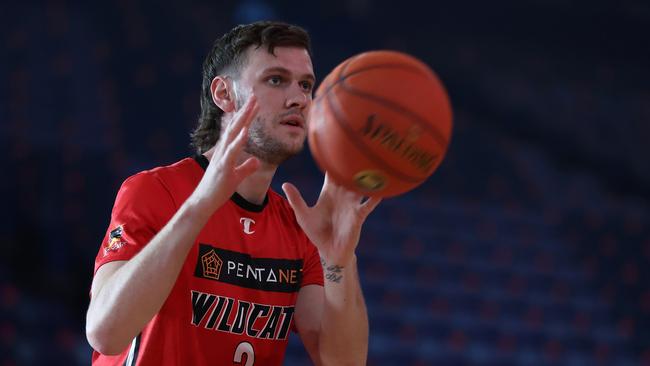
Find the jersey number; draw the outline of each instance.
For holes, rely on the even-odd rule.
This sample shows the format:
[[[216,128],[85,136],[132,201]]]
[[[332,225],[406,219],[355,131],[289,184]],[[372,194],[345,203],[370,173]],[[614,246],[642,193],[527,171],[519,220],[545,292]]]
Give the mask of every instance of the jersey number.
[[[242,363],[242,358],[243,354],[246,354],[246,362],[244,366],[253,366],[255,358],[254,355],[254,350],[252,345],[248,342],[241,342],[237,347],[235,351],[234,358],[234,362],[235,362],[241,365]]]

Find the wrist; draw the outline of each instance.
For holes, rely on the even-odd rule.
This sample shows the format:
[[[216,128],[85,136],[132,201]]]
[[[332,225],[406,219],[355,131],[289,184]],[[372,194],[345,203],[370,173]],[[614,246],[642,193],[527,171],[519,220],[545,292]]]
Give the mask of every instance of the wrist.
[[[192,194],[184,203],[181,208],[184,217],[193,220],[200,222],[206,222],[212,214],[216,211],[216,207],[213,203],[206,199],[202,199],[195,194]]]
[[[331,256],[320,255],[321,263],[325,262],[326,264],[333,265],[339,265],[345,267],[351,266],[356,263],[357,257],[355,253],[350,254],[352,255],[342,256]]]
[[[321,255],[321,263],[323,270],[323,274],[325,282],[337,283],[341,283],[343,279],[350,270],[356,266],[356,256],[354,253],[351,257],[345,260],[341,258],[334,260],[329,260]]]

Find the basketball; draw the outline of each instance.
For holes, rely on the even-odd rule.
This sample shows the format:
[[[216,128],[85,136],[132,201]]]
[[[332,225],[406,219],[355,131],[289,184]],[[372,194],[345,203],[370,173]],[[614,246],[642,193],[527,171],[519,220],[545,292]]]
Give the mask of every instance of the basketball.
[[[371,51],[354,56],[339,64],[323,81],[317,90],[309,114],[308,143],[312,154],[319,168],[330,176],[336,183],[366,196],[383,197],[395,196],[411,190],[425,181],[437,168],[443,160],[451,137],[452,123],[451,106],[445,88],[434,72],[424,63],[411,55],[394,51]]]

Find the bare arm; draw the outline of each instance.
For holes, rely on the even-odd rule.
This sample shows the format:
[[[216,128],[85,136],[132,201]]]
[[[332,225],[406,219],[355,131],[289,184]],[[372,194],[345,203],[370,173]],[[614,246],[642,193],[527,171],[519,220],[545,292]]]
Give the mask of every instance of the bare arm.
[[[368,351],[369,326],[367,312],[357,272],[356,256],[351,261],[344,265],[334,264],[324,264],[325,283],[324,288],[325,295],[324,300],[325,304],[321,324],[320,346],[322,350],[322,355],[330,357],[337,354],[340,350],[346,350],[341,365],[365,365]]]
[[[91,300],[87,314],[86,333],[89,342],[94,349],[105,354],[119,354],[125,349],[130,341],[135,337],[160,309],[171,291],[194,240],[214,211],[224,203],[233,193],[240,182],[259,167],[259,160],[250,158],[240,165],[236,167],[236,159],[246,139],[248,127],[257,110],[255,98],[251,97],[248,102],[238,113],[223,133],[214,150],[211,162],[202,179],[195,190],[169,221],[139,253],[130,260],[105,264],[97,272],[93,281],[91,292]]]
[[[368,351],[368,342],[369,328],[366,308],[358,278],[355,260],[344,268],[324,265],[325,282],[323,287],[315,285],[305,286],[300,292],[297,301],[295,319],[298,330],[304,345],[313,361],[318,365],[365,365]]]
[[[295,187],[287,183],[283,188],[301,226],[312,242],[318,247],[322,262],[325,279],[324,287],[314,286],[304,286],[298,296],[295,318],[297,327],[304,344],[312,359],[317,365],[362,365],[366,363],[368,348],[368,319],[357,270],[355,250],[359,240],[361,227],[366,218],[379,203],[380,199],[372,198],[362,203],[361,196],[336,185],[326,176],[324,185],[317,203],[312,207],[308,207]]]
[[[98,270],[93,282],[91,300],[87,316],[86,330],[88,339],[92,347],[103,354],[120,354],[130,342],[162,307],[174,284],[193,241],[207,220],[206,210],[195,204],[189,202],[182,206],[163,229],[131,260],[107,263]]]

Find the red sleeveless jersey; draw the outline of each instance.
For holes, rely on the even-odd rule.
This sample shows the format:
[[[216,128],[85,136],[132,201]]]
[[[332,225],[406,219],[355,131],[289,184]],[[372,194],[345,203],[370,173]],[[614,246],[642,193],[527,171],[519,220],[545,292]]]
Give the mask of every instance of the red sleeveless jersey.
[[[323,274],[317,249],[308,239],[297,223],[293,211],[285,199],[270,189],[263,205],[251,204],[236,194],[213,214],[196,239],[171,292],[160,310],[125,350],[119,356],[107,356],[93,352],[92,365],[243,365],[281,365],[293,323],[294,308],[300,287],[313,284],[323,286]],[[95,261],[95,271],[106,262],[132,259],[170,219],[197,186],[207,166],[207,159],[201,156],[195,159],[187,158],[172,165],[139,173],[127,179],[118,192],[111,216],[111,222]]]

